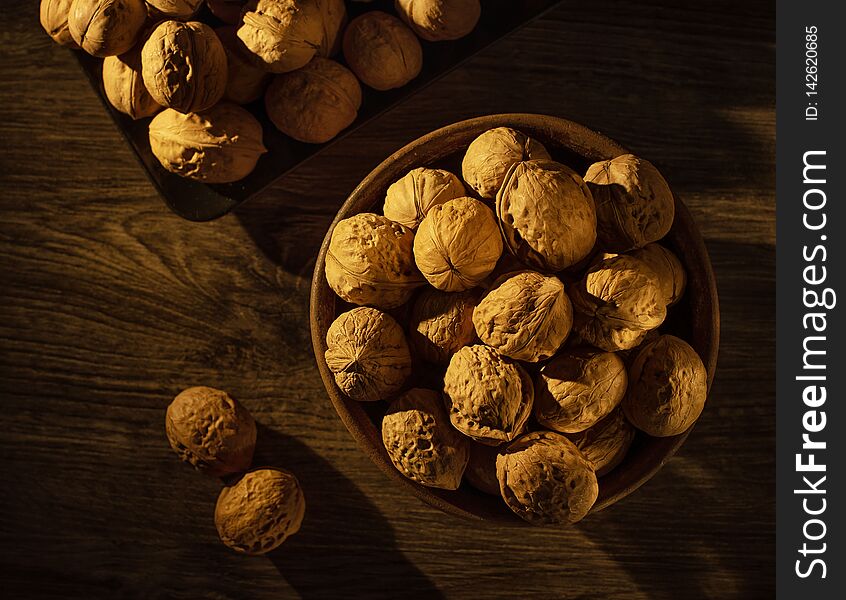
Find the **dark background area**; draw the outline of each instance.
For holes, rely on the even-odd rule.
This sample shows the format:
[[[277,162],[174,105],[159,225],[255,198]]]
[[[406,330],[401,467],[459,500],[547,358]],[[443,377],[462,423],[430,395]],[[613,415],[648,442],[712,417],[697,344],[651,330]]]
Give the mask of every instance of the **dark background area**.
[[[0,432],[0,594],[6,597],[116,598],[449,597],[678,598],[766,598],[774,595],[774,287],[775,9],[773,2],[566,2],[288,175],[271,193],[217,222],[196,225],[176,218],[160,201],[69,51],[53,44],[38,24],[36,0],[0,6],[4,42],[0,48]],[[397,488],[359,451],[330,406],[314,362],[308,330],[308,289],[316,250],[337,208],[360,179],[387,155],[423,133],[463,118],[498,112],[537,112],[565,117],[599,130],[655,163],[693,212],[707,242],[716,271],[722,310],[722,340],[716,380],[703,416],[679,454],[652,480],[626,500],[569,529],[537,529],[474,524],[443,515]],[[302,531],[266,558],[248,558],[232,553],[217,540],[212,514],[220,483],[179,464],[164,438],[164,408],[179,390],[198,383],[226,389],[248,407],[260,423],[258,461],[294,469],[304,486],[309,507]]]

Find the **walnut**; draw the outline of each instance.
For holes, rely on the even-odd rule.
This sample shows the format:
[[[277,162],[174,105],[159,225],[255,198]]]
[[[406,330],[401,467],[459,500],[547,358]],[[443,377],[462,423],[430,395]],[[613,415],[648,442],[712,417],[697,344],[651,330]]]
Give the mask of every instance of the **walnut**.
[[[574,523],[584,518],[598,497],[598,484],[595,473],[590,464],[572,442],[563,435],[547,431],[540,431],[524,435],[513,442],[498,456],[496,464],[501,494],[506,503],[513,512],[528,522],[537,525]]]
[[[663,335],[642,347],[637,354],[629,370],[629,388],[622,405],[627,418],[634,426],[652,436],[665,437],[679,434],[691,427],[703,410],[707,394],[707,374],[701,359],[693,348],[683,340],[670,335]]]
[[[324,57],[328,57],[333,56],[340,51],[342,43],[342,31],[347,22],[347,14],[345,0],[317,0],[323,18],[322,21],[324,31],[320,49],[317,56]]]
[[[411,311],[409,326],[409,340],[412,348],[419,357],[433,364],[447,364],[453,354],[463,347],[470,344],[475,340],[476,334],[473,323],[473,311],[478,299],[477,294],[472,291],[457,293],[444,292],[428,287],[418,295]]]
[[[483,342],[499,351],[502,355],[518,360],[537,362],[550,357],[557,351],[569,334],[572,324],[572,306],[561,281],[557,277],[545,276],[536,272],[523,270],[500,277],[482,299],[474,311],[473,318],[476,333]]]
[[[679,301],[685,290],[687,278],[685,270],[679,259],[667,248],[657,243],[651,243],[628,254],[643,261],[653,270],[658,277],[660,288],[668,306],[675,304]]]
[[[80,48],[74,40],[70,33],[68,23],[69,12],[73,0],[41,0],[40,7],[40,22],[43,28],[54,41],[61,45],[75,49]]]
[[[576,446],[595,470],[597,477],[603,476],[618,466],[625,456],[635,436],[635,429],[626,419],[621,407],[617,407],[607,416],[589,428],[581,432],[566,435]]]
[[[262,143],[262,129],[260,124],[249,112],[237,105],[223,102],[204,112],[184,114],[172,109],[164,110],[154,117],[149,127],[150,144],[152,152],[166,170],[187,178],[210,183],[223,183],[237,181],[248,175],[254,168],[259,158],[266,150]]]
[[[376,401],[384,399],[399,390],[411,373],[411,356],[402,328],[390,315],[369,307],[357,307],[338,316],[329,328],[326,335],[327,348],[325,358],[328,367],[333,373],[337,385],[349,398],[360,401]]]
[[[225,545],[238,552],[250,555],[259,555],[267,553],[281,545],[287,538],[299,531],[305,512],[305,501],[302,489],[296,477],[286,470],[274,468],[262,468],[249,471],[234,484],[223,488],[216,503],[214,517],[219,536]]]
[[[469,453],[469,459],[463,476],[471,486],[489,495],[500,496],[499,482],[496,471],[496,462],[500,447],[487,445],[471,441],[468,443]]]
[[[178,19],[186,19],[191,17],[198,11],[204,0],[146,0],[148,5],[157,11],[157,13],[163,17]]]
[[[222,97],[226,89],[227,79],[227,62],[226,51],[214,31],[209,26],[197,21],[185,22],[170,20],[157,25],[142,47],[142,72],[145,85],[153,98],[161,105],[184,113],[205,111],[215,105]]]
[[[75,43],[90,55],[101,57],[123,54],[132,48],[147,19],[147,9],[144,0],[73,0],[68,17],[68,29]]]
[[[628,255],[620,255],[602,261],[588,270],[580,281],[570,288],[570,296],[575,311],[574,328],[585,341],[599,348],[610,351],[629,349],[639,345],[648,330],[656,328],[663,322],[666,315],[666,308],[657,275],[642,261]]]
[[[626,391],[627,377],[625,365],[622,359],[613,353],[580,348],[561,353],[542,368],[535,382],[534,414],[541,425],[562,433],[574,433],[588,429],[610,413],[620,404]]]
[[[189,463],[196,469],[213,476],[220,476],[240,472],[249,468],[253,456],[256,440],[256,424],[250,413],[239,403],[223,391],[207,387],[191,387],[179,393],[168,407],[166,415],[166,433],[171,446],[182,460]]]
[[[604,247],[615,252],[624,252],[661,239],[670,231],[674,217],[674,198],[669,186],[656,168],[650,162],[628,154],[591,165],[584,178],[593,195],[596,205],[598,224],[598,236]]]
[[[248,58],[248,52],[236,34],[237,30],[235,26],[224,26],[214,30],[224,48],[227,59],[227,74],[224,98],[241,105],[249,104],[261,98],[271,78],[271,74],[251,62]]]
[[[531,412],[533,392],[532,380],[520,365],[502,356],[495,350],[486,346],[477,345],[463,347],[452,356],[444,378],[444,387],[452,424],[460,431],[478,441],[490,445],[495,445],[512,440],[523,431]]]
[[[414,31],[420,37],[429,41],[456,40],[467,35],[475,28],[481,13],[480,0],[395,0],[395,7],[399,15]]]
[[[445,411],[440,393],[432,390],[416,388],[408,391],[392,402],[382,421],[382,438],[388,455],[395,467],[405,476],[425,486],[453,490],[459,487],[468,459],[467,439],[453,428]]]
[[[345,12],[342,0],[248,0],[242,14],[242,22],[237,34],[258,64],[269,71],[277,73],[289,72],[304,67],[314,56],[328,56],[335,43]]]
[[[206,0],[206,3],[211,13],[227,25],[237,25],[240,21],[241,13],[246,0]]]
[[[379,215],[368,213],[361,213],[337,222],[334,228],[326,258],[325,270],[327,281],[333,291],[345,301],[361,305],[367,304],[386,309],[398,307],[408,300],[415,289],[424,283],[414,264],[413,254],[414,232]]]
[[[596,215],[591,194],[581,177],[568,167],[550,160],[532,160],[512,164],[496,197],[496,209],[506,243],[510,251],[525,263],[540,270],[559,271],[577,263],[590,254],[596,241]]]
[[[462,175],[465,182],[483,198],[494,198],[499,190],[509,169],[517,162],[536,159],[550,159],[550,155],[542,144],[518,131],[507,127],[499,127],[484,132],[470,144],[462,161]]]
[[[351,21],[344,34],[343,43],[343,53],[348,65],[361,81],[372,88],[382,91],[404,86],[418,75],[422,68],[422,49],[418,40],[412,31],[396,17],[380,11],[369,11]]]
[[[318,144],[328,142],[354,121],[361,104],[361,88],[355,76],[345,67],[329,59],[317,57],[299,70],[276,75],[265,96],[265,103],[267,114],[276,127],[285,134],[299,141]]]
[[[144,85],[141,72],[141,63],[140,50],[138,46],[124,55],[106,57],[103,62],[103,81],[104,89],[107,99],[114,108],[135,120],[152,116],[163,109],[151,96]]]
[[[440,204],[453,199],[466,196],[465,188],[458,177],[445,170],[421,167],[412,170],[388,188],[384,205],[384,216],[413,230],[417,228],[422,220],[433,206]]]
[[[479,200],[463,196],[432,207],[420,224],[414,242],[414,259],[421,273],[432,286],[445,291],[462,291],[476,286],[492,271],[502,253],[503,245],[500,232],[492,211]]]

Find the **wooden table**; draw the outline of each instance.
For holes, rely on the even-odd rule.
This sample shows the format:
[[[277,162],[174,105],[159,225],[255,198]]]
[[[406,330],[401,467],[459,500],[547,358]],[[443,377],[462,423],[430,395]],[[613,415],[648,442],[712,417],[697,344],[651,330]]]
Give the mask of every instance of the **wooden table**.
[[[211,224],[192,224],[174,217],[162,204],[68,51],[52,44],[38,26],[36,1],[2,3],[0,162],[0,433],[4,485],[0,486],[0,593],[3,597],[210,598],[492,597],[587,598],[767,598],[774,592],[774,9],[773,2],[726,0],[685,4],[669,0],[568,2],[287,176],[267,199]],[[720,364],[707,409],[680,454],[635,495],[575,527],[561,530],[480,526],[447,517],[398,489],[357,449],[328,402],[314,363],[307,325],[309,284],[315,253],[333,214],[357,181],[390,152],[431,129],[478,114],[516,111],[562,115],[602,131],[658,164],[695,216],[706,238],[719,282],[723,329]],[[178,390],[199,383],[227,389],[248,407],[260,423],[259,461],[295,470],[309,497],[303,530],[268,558],[246,558],[230,552],[218,541],[211,514],[221,484],[178,463],[164,435],[164,409]]]

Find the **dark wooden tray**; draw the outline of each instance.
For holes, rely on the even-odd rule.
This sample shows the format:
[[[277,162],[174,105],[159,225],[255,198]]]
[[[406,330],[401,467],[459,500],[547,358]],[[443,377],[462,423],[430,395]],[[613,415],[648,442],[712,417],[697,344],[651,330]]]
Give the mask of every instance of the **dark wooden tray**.
[[[417,78],[401,89],[379,92],[363,87],[363,102],[356,121],[336,138],[325,144],[307,144],[295,141],[278,131],[269,120],[260,101],[246,107],[260,120],[264,129],[264,144],[269,150],[259,161],[254,171],[241,181],[230,184],[206,184],[181,178],[164,170],[151,153],[147,130],[150,119],[133,120],[114,109],[107,101],[102,87],[102,60],[80,52],[75,53],[89,80],[146,171],[150,179],[170,209],[181,217],[193,221],[207,221],[221,217],[246,200],[259,194],[284,174],[330,145],[439,78],[484,48],[558,4],[559,0],[530,0],[519,2],[511,0],[485,0],[481,18],[473,33],[457,41],[432,43],[421,40],[424,51],[423,70]],[[371,3],[347,3],[350,18],[366,11],[377,9],[393,13],[393,0],[379,0]],[[210,24],[220,23],[211,15],[204,11],[199,18]]]

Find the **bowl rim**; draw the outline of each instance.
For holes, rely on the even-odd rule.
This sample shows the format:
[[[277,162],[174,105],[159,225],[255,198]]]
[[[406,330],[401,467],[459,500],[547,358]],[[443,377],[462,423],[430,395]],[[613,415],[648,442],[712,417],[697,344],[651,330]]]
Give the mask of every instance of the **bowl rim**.
[[[467,119],[441,127],[417,138],[393,153],[375,167],[353,190],[338,211],[327,231],[318,253],[312,279],[309,310],[311,335],[315,358],[324,386],[337,414],[362,451],[391,479],[428,504],[448,514],[476,521],[494,521],[500,524],[530,525],[511,512],[482,514],[464,508],[448,500],[449,491],[426,487],[405,477],[394,467],[381,444],[373,445],[360,414],[354,417],[347,403],[355,402],[346,398],[334,382],[334,377],[323,358],[326,350],[325,332],[321,331],[318,310],[328,287],[325,278],[325,260],[332,233],[338,221],[363,211],[352,212],[360,196],[383,177],[387,169],[406,171],[422,163],[422,156],[431,144],[439,142],[444,136],[475,133],[502,126],[546,130],[560,136],[563,131],[581,141],[568,148],[584,157],[602,160],[596,153],[596,148],[605,148],[603,155],[617,156],[629,153],[627,149],[612,139],[581,124],[559,117],[530,113],[503,113]],[[674,193],[675,207],[674,229],[678,221],[692,234],[688,241],[694,253],[701,258],[701,274],[711,311],[708,330],[705,334],[705,355],[701,357],[706,368],[709,396],[715,373],[719,348],[720,316],[716,280],[704,240],[690,212]],[[628,496],[653,477],[679,449],[695,427],[695,423],[679,435],[663,438],[650,438],[660,443],[661,458],[645,469],[637,479],[608,496],[599,498],[588,514],[600,511]]]

